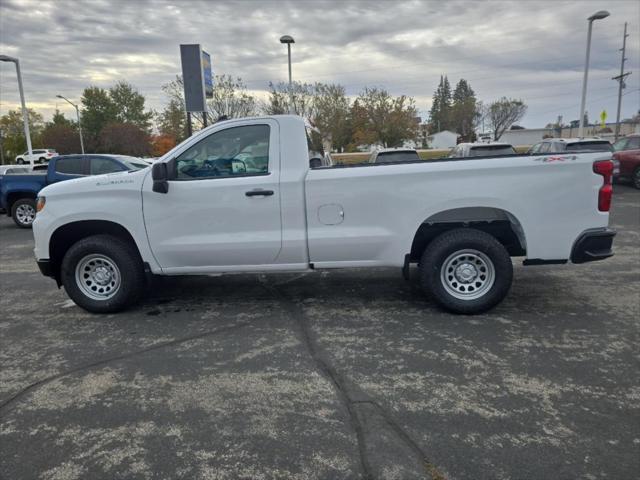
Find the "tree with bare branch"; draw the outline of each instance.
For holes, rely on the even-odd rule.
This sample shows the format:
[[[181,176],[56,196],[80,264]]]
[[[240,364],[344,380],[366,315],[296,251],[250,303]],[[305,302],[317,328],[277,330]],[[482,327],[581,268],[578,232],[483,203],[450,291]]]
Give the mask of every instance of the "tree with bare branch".
[[[489,104],[487,108],[487,118],[489,125],[493,132],[493,136],[496,141],[499,140],[506,130],[521,119],[525,114],[527,110],[527,106],[521,99],[512,99],[503,97]]]

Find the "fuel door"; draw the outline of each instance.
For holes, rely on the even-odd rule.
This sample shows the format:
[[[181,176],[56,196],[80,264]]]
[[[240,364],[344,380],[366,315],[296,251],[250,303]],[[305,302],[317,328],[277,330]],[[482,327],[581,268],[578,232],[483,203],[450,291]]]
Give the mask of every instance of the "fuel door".
[[[336,225],[342,223],[344,219],[344,210],[342,205],[338,204],[327,204],[321,205],[318,209],[318,219],[321,224],[328,225]]]

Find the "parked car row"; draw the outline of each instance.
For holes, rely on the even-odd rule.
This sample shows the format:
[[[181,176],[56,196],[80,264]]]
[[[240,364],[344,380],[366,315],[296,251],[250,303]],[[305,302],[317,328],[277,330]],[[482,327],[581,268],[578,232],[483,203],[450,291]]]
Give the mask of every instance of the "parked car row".
[[[35,218],[36,212],[36,199],[40,190],[48,185],[62,181],[87,176],[142,169],[150,165],[148,162],[135,157],[120,155],[104,155],[92,154],[90,155],[75,155],[53,156],[47,165],[36,165],[32,171],[29,167],[15,166],[8,166],[5,172],[0,175],[0,210],[4,210],[6,214],[12,217],[17,226],[24,228],[30,228]]]
[[[535,144],[526,153],[530,155],[556,154],[571,152],[611,152],[614,165],[613,175],[615,180],[622,179],[631,181],[636,188],[640,189],[640,134],[632,134],[618,140],[612,145],[608,140],[599,138],[549,138]],[[509,144],[496,142],[480,143],[460,143],[450,151],[448,158],[468,158],[490,156],[517,155],[515,148]],[[388,148],[372,152],[369,158],[368,163],[400,163],[420,160],[419,154],[415,149],[397,148]]]

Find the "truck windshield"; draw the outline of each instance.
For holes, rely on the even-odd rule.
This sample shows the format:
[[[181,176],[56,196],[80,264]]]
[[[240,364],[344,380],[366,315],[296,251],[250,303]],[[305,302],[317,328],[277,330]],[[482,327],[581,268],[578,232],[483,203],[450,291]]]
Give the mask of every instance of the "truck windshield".
[[[488,156],[507,155],[516,154],[516,152],[512,146],[508,145],[485,145],[487,146],[470,147],[469,157],[484,156]]]
[[[113,157],[122,162],[126,166],[128,170],[137,170],[145,168],[149,166],[149,164],[139,158],[123,155],[113,155]]]

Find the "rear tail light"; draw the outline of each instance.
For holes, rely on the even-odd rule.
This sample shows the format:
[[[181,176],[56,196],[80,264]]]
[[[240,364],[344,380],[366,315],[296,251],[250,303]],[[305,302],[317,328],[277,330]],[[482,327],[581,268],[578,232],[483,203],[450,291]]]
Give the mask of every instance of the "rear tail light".
[[[599,188],[598,203],[598,210],[602,212],[608,212],[610,209],[613,190],[612,187],[612,178],[614,167],[612,160],[605,160],[603,161],[596,161],[593,165],[593,171],[597,174],[603,176],[603,185]]]

